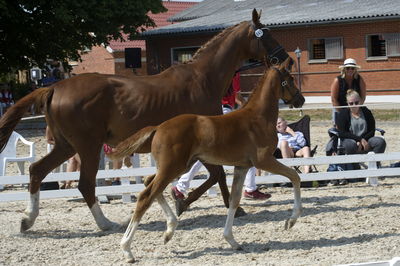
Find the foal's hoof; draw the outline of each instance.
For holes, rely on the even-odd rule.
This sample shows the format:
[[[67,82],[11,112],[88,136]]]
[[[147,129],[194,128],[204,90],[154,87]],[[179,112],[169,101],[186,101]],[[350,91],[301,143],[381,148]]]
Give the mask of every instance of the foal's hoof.
[[[242,207],[238,207],[236,210],[234,217],[237,218],[237,217],[246,216],[247,214]]]
[[[285,230],[287,230],[293,227],[295,224],[297,220],[298,219],[288,218],[290,219],[286,220],[285,225]]]
[[[176,209],[176,213],[178,217],[185,211],[186,211],[188,207],[183,199],[178,199],[180,198],[176,199],[175,204]]]

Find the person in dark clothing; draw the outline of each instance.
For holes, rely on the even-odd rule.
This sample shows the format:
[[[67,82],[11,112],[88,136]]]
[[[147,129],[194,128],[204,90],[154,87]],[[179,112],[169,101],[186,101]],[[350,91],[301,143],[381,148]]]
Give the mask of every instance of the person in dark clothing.
[[[334,108],[333,111],[333,120],[335,123],[335,119],[339,112],[348,108],[335,108],[341,106],[347,106],[347,102],[346,95],[348,90],[353,90],[357,92],[360,96],[359,104],[361,105],[364,104],[366,97],[366,84],[364,80],[357,71],[360,67],[353,58],[349,58],[344,61],[344,64],[339,67],[341,70],[341,74],[335,78],[331,86],[331,101]]]
[[[346,154],[366,153],[370,151],[377,153],[384,153],[386,146],[386,141],[381,137],[375,137],[375,120],[371,111],[366,107],[359,107],[362,100],[358,92],[350,89],[346,95],[347,103],[350,108],[346,108],[339,112],[336,121],[336,126],[338,130],[339,136],[342,140],[342,144]]]

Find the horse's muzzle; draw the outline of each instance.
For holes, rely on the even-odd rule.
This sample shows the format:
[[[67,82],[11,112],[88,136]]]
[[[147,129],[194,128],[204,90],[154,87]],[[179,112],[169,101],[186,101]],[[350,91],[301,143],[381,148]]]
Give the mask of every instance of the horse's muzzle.
[[[305,101],[305,99],[300,93],[296,95],[290,102],[291,105],[293,105],[293,107],[297,108],[302,107]]]

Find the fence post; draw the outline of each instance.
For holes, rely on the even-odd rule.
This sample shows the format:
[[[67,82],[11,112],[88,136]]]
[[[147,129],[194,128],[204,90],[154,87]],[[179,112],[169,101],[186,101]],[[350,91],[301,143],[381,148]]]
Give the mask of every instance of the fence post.
[[[378,184],[378,178],[376,177],[367,177],[366,179],[366,183],[370,184],[372,186],[377,186]],[[377,162],[375,161],[371,161],[369,162],[368,163],[368,169],[378,169],[377,164]],[[374,152],[370,152],[367,154],[374,154]]]

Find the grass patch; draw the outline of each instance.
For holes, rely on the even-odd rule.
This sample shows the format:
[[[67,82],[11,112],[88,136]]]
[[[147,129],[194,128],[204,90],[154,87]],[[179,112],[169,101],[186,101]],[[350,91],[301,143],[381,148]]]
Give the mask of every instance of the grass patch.
[[[372,112],[376,121],[389,121],[396,122],[400,121],[400,109],[376,109],[371,111]],[[306,110],[302,111],[303,115],[309,115],[312,121],[330,121],[332,118],[332,111],[329,109],[315,109],[311,110]],[[301,116],[302,116],[300,111],[286,110],[280,110],[279,115],[283,117],[289,121],[295,121],[299,120]]]

